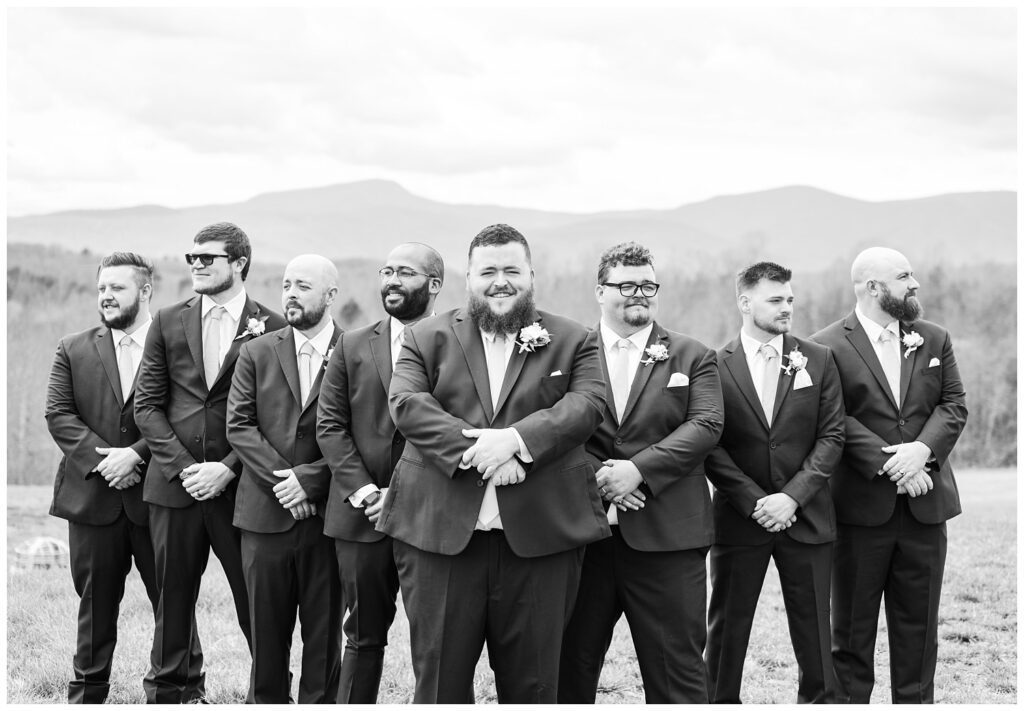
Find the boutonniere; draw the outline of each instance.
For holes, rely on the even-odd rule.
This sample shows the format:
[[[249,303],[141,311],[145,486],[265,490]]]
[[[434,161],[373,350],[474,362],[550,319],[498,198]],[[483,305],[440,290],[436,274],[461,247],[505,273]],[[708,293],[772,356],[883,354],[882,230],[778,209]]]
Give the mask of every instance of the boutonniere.
[[[534,352],[539,348],[551,343],[551,337],[548,331],[539,324],[539,321],[534,323],[521,329],[518,335],[518,340],[513,342],[519,346],[519,352]]]
[[[923,337],[915,331],[911,331],[903,336],[902,342],[906,349],[903,357],[906,358],[924,343]]]
[[[786,361],[786,365],[782,367],[786,375],[790,375],[795,371],[801,371],[807,366],[807,358],[800,352],[798,348],[794,347],[788,355],[784,357]]]
[[[265,333],[266,328],[265,323],[269,315],[260,316],[258,310],[254,315],[248,318],[245,331],[233,340],[238,340],[247,336],[257,337]]]
[[[322,361],[322,369],[326,369],[327,366],[333,353],[334,349],[335,348],[331,347],[326,352]]]
[[[640,361],[645,366],[668,359],[669,355],[668,348],[662,344],[654,344],[645,349],[644,353],[649,357]]]

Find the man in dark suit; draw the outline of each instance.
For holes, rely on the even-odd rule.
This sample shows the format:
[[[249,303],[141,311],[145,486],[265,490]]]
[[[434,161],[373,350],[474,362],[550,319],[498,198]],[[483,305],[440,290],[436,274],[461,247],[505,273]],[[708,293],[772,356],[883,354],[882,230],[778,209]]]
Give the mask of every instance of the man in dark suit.
[[[74,677],[69,684],[69,703],[103,703],[109,693],[109,679],[116,640],[119,605],[125,589],[125,580],[134,560],[155,612],[158,600],[153,551],[148,532],[148,507],[142,500],[142,475],[150,452],[135,423],[133,411],[135,378],[152,318],[150,314],[154,268],[151,260],[134,253],[116,252],[102,260],[97,273],[99,314],[102,326],[61,338],[50,374],[45,413],[51,435],[64,454],[58,468],[50,514],[68,520],[72,578],[80,599],[77,647],[73,660]],[[197,667],[191,694],[200,693]]]
[[[604,395],[596,337],[575,321],[536,310],[532,300],[534,275],[527,242],[519,232],[504,224],[484,228],[470,244],[467,280],[468,306],[422,321],[409,328],[389,389],[389,407],[407,445],[389,486],[377,529],[393,537],[403,598],[410,623],[416,703],[472,703],[474,668],[485,640],[500,702],[556,702],[561,637],[576,595],[584,545],[610,535],[595,483],[594,466],[582,446],[602,419]]]
[[[156,559],[156,576],[160,593],[152,663],[154,687],[146,691],[150,703],[179,703],[186,700],[188,648],[195,635],[194,612],[202,576],[211,547],[219,559],[229,582],[240,627],[251,649],[248,603],[241,564],[239,531],[232,526],[235,494],[241,463],[227,441],[225,424],[228,390],[240,346],[260,334],[286,325],[282,317],[247,297],[243,285],[250,266],[251,249],[246,233],[231,223],[214,223],[197,233],[192,253],[186,255],[197,296],[158,311],[149,332],[137,382],[135,417],[152,453],[145,481],[143,498],[150,504],[150,532]]]
[[[337,703],[376,703],[389,631],[395,616],[399,584],[391,538],[374,529],[394,470],[406,441],[396,429],[388,409],[387,398],[394,365],[404,341],[406,328],[432,313],[434,301],[444,281],[444,264],[439,254],[426,244],[404,243],[392,250],[380,271],[382,303],[389,318],[342,335],[326,371],[320,392],[317,437],[332,474],[323,532],[334,540],[347,617],[343,627],[346,639]]]
[[[962,512],[949,456],[966,422],[965,396],[948,331],[920,318],[922,308],[915,294],[919,286],[907,258],[896,250],[874,247],[856,256],[851,272],[857,303],[853,313],[812,336],[832,349],[840,373],[846,409],[846,440],[840,464],[831,481],[838,525],[832,592],[832,645],[840,702],[869,703],[874,681],[873,658],[881,598],[884,594],[888,627],[892,699],[894,703],[933,703],[938,641],[938,610],[947,544],[946,521]]]
[[[703,461],[718,440],[722,426],[722,398],[714,352],[690,337],[667,330],[657,323],[658,290],[651,252],[632,241],[614,246],[603,254],[598,267],[596,297],[602,313],[598,330],[603,370],[608,382],[608,398],[601,425],[585,445],[598,470],[596,484],[609,506],[607,514],[613,536],[587,546],[576,605],[563,640],[558,693],[558,702],[594,704],[601,670],[617,619],[625,612],[631,630],[647,703],[706,703],[708,699],[703,654],[706,635],[706,555],[713,536],[710,499]]]
[[[712,589],[709,617],[708,665],[711,699],[713,703],[739,703],[743,667],[756,607],[769,562],[773,558],[779,574],[793,647],[799,669],[798,703],[831,703],[836,695],[829,640],[829,589],[836,518],[827,483],[842,454],[844,413],[839,375],[829,348],[789,335],[794,310],[790,271],[774,263],[760,262],[743,269],[736,278],[737,303],[742,319],[741,335],[719,351],[725,410],[725,427],[721,440],[706,461],[708,477],[715,486],[714,511],[716,538],[710,557]]]
[[[317,255],[301,255],[288,264],[283,277],[282,306],[289,326],[243,345],[236,363],[228,400],[227,439],[243,465],[236,496],[234,525],[241,530],[241,553],[252,626],[253,659],[247,703],[288,704],[290,697],[289,659],[297,608],[303,643],[298,703],[334,703],[337,694],[340,654],[341,597],[333,546],[323,534],[323,514],[331,473],[315,439],[318,393],[326,364],[341,332],[328,311],[338,292],[338,271],[328,259]]]

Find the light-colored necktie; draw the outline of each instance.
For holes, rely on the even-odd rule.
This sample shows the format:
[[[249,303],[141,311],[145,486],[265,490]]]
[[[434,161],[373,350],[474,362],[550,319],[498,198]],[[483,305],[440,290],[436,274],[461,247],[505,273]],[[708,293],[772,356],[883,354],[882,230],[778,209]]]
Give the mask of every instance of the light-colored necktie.
[[[484,339],[487,350],[487,362],[492,408],[496,408],[504,378],[506,335],[498,332],[492,340]],[[478,517],[477,527],[486,529],[501,528],[500,515],[496,494],[496,488],[492,477],[487,482]]]
[[[117,362],[119,373],[120,383],[123,400],[127,401],[133,384],[135,373],[135,369],[132,356],[132,348],[133,340],[130,335],[126,335],[120,340],[117,352]]]
[[[762,383],[761,402],[769,427],[772,423],[773,413],[780,373],[780,369],[778,361],[778,355],[774,347],[768,344],[763,344],[758,351],[764,361]]]
[[[898,338],[889,329],[883,329],[879,335],[880,351],[880,361],[895,402],[900,406],[900,370],[901,366],[898,342]]]
[[[612,393],[617,421],[621,424],[629,394],[630,387],[629,366],[629,354],[633,344],[629,339],[619,339],[615,344],[613,351],[615,358],[610,376],[612,388]]]
[[[225,311],[224,307],[217,305],[208,312],[204,322],[203,333],[203,356],[205,376],[208,389],[212,388],[220,369],[221,319]]]
[[[396,347],[392,349],[391,357],[393,370],[405,341],[406,329],[403,328],[398,334],[396,338]]]
[[[303,405],[307,402],[312,384],[316,378],[313,372],[312,361],[313,345],[307,340],[300,348],[298,356],[298,368],[300,384],[300,398]]]

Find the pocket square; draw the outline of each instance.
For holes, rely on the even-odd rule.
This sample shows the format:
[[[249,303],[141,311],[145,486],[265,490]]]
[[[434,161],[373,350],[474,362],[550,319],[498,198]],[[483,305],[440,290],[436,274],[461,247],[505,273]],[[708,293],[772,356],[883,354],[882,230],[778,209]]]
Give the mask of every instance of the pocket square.
[[[929,368],[933,367],[938,366],[940,365],[940,361],[937,357],[933,357],[929,362],[927,367]]]
[[[793,389],[796,390],[811,386],[813,383],[810,376],[806,370],[802,369],[797,371],[794,376]]]
[[[681,387],[689,385],[689,379],[687,375],[682,373],[676,372],[671,375],[667,387],[671,388],[674,387]]]
[[[562,375],[562,372],[559,370],[557,370],[553,372],[548,376],[550,377]]]

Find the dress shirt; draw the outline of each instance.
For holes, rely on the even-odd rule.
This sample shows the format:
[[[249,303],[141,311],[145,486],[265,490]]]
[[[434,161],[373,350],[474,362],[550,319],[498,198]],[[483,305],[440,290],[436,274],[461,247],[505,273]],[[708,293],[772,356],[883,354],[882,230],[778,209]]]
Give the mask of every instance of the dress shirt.
[[[225,310],[220,319],[220,341],[218,353],[218,363],[222,364],[235,338],[247,297],[244,288],[236,296],[226,303],[220,305]],[[204,321],[209,311],[218,305],[210,296],[203,294],[201,301],[201,315]]]
[[[298,362],[298,354],[304,344],[309,341],[313,348],[311,356],[312,373],[317,373],[319,368],[323,367],[327,352],[330,348],[330,344],[334,331],[333,322],[329,321],[311,339],[298,330],[293,328],[295,343],[296,362]],[[312,380],[310,386],[312,387]]]
[[[901,367],[900,348],[901,339],[899,321],[894,319],[882,326],[865,315],[858,305],[855,309],[855,313],[863,328],[877,356],[897,406],[900,406],[900,371]],[[888,331],[890,335],[890,340],[884,343],[879,339],[883,331]]]
[[[153,318],[149,317],[145,322],[137,327],[130,335],[119,329],[111,329],[110,331],[116,351],[118,345],[127,334],[132,341],[129,350],[131,356],[132,366],[132,373],[137,374],[144,348],[146,338]],[[122,393],[123,397],[127,399],[129,393]]]
[[[768,341],[763,343],[747,334],[741,330],[740,337],[749,371],[759,400],[764,401],[763,393],[764,385],[764,356],[758,353],[762,345],[768,345],[775,349],[781,368],[781,360],[783,356],[783,335],[779,334]],[[766,413],[766,418],[771,419],[770,413]]]

